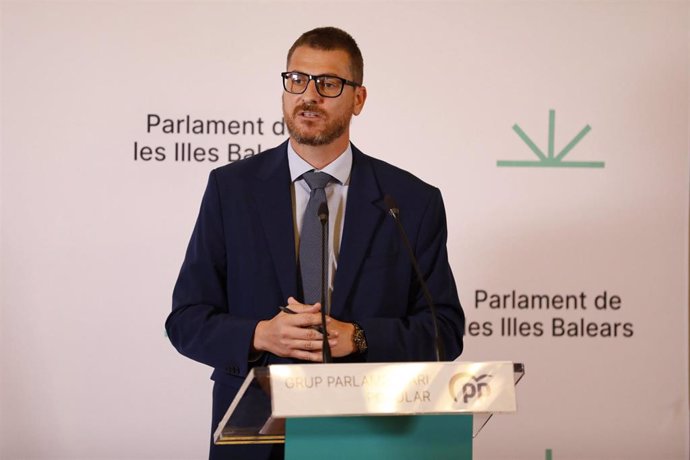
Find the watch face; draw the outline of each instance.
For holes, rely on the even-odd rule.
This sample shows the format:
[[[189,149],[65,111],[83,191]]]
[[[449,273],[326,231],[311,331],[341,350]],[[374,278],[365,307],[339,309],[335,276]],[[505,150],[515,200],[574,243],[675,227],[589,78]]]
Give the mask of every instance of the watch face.
[[[364,332],[358,324],[354,323],[353,343],[355,348],[358,353],[363,353],[367,348],[366,338],[365,337]]]

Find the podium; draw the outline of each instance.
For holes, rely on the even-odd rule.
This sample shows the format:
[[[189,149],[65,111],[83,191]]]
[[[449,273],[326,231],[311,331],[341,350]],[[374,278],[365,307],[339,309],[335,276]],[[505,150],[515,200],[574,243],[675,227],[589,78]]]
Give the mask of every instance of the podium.
[[[285,443],[285,460],[336,459],[379,459],[384,456],[401,460],[423,458],[468,460],[472,459],[472,442],[494,413],[511,413],[516,411],[515,386],[525,373],[521,363],[503,362],[420,362],[416,363],[367,363],[275,365],[252,369],[214,433],[214,443],[219,444],[246,444]]]

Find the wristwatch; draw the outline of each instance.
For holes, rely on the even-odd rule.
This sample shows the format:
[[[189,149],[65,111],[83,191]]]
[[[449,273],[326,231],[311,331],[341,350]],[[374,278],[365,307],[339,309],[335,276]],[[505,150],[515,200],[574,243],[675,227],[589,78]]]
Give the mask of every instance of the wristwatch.
[[[353,323],[354,329],[352,337],[353,347],[354,345],[355,352],[360,354],[365,352],[368,348],[366,339],[365,334],[361,327],[357,323]]]

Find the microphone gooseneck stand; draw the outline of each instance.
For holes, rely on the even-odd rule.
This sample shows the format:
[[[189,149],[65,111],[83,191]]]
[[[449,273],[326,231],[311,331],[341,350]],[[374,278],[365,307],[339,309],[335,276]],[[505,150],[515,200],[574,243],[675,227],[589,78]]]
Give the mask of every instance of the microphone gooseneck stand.
[[[436,309],[426,283],[423,278],[422,274],[406,233],[399,220],[400,211],[394,199],[390,195],[385,194],[384,201],[389,210],[389,213],[395,222],[402,240],[406,248],[416,274],[417,279],[421,287],[424,296],[431,313],[434,332],[434,337],[436,361],[443,361],[445,357],[444,348],[440,336]]]
[[[318,211],[318,215],[321,225],[322,244],[321,283],[321,330],[323,335],[322,342],[323,363],[331,363],[332,359],[330,345],[328,341],[328,335],[326,325],[326,313],[327,289],[328,267],[328,227],[327,227],[329,215],[328,207],[326,202],[322,202],[319,206]]]

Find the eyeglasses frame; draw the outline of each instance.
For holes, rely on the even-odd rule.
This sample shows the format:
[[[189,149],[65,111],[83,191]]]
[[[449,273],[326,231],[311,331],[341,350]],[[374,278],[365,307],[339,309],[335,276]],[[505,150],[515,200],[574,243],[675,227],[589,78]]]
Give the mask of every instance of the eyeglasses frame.
[[[315,86],[318,93],[320,96],[328,98],[336,98],[342,95],[345,85],[353,86],[351,87],[355,88],[363,85],[338,76],[325,74],[317,75],[312,75],[296,71],[287,71],[281,73],[284,90],[291,94],[302,94],[306,92],[310,81],[314,81]],[[332,96],[322,94],[317,83],[317,79],[326,77],[333,78],[341,81],[342,83],[339,94]],[[286,84],[288,77],[293,74],[305,75],[308,79],[307,83],[301,92],[295,92],[288,90]]]

